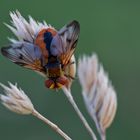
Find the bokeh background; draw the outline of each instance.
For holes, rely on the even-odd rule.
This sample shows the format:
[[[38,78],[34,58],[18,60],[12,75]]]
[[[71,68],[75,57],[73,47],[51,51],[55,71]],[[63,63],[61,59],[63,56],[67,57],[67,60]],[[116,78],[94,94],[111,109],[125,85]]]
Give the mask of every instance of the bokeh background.
[[[31,14],[35,19],[40,21],[45,20],[58,29],[62,27],[66,23],[74,19],[78,20],[81,25],[81,31],[78,45],[76,51],[76,58],[85,54],[90,54],[95,51],[98,55],[100,60],[103,64],[105,69],[109,74],[109,76],[117,92],[118,100],[118,109],[116,117],[112,125],[107,132],[107,140],[136,140],[140,139],[140,129],[139,125],[140,121],[140,65],[140,1],[134,0],[88,0],[84,1],[80,0],[72,0],[68,1],[64,0],[55,1],[47,0],[29,0],[31,1],[14,0],[8,1],[4,0],[0,0],[0,47],[8,43],[7,36],[12,37],[13,35],[3,24],[3,22],[10,23],[9,11],[14,11],[17,9],[21,12],[23,16],[27,18]],[[32,71],[24,69],[12,63],[7,59],[0,55],[0,82],[7,84],[7,80],[13,83],[17,82],[28,95],[37,109],[45,116],[57,124],[75,140],[89,140],[91,139],[86,130],[81,123],[73,109],[61,91],[57,92],[47,90],[44,85],[44,79]],[[51,140],[60,140],[63,139],[59,136],[43,123],[32,116],[21,116],[13,113],[5,109],[0,103],[0,140],[45,140],[43,139]],[[73,95],[78,104],[78,105],[92,127],[94,129],[94,124],[87,113],[82,99],[80,86],[77,79],[75,81],[72,88]],[[0,92],[2,92],[1,88]]]

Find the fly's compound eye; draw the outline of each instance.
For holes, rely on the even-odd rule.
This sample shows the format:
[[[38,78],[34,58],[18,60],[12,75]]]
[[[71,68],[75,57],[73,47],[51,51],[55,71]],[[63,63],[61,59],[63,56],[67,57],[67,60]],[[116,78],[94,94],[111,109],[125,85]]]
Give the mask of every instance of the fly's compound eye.
[[[60,76],[62,77],[59,77],[56,81],[57,86],[60,88],[63,86],[68,84],[68,79],[64,76]]]
[[[55,82],[52,80],[50,79],[45,81],[45,86],[50,89],[54,89],[55,87]]]

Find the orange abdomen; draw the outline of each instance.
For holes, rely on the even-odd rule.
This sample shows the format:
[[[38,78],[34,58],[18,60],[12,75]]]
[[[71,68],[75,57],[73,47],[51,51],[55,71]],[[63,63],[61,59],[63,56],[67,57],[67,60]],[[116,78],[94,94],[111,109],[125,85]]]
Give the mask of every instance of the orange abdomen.
[[[55,36],[57,32],[53,29],[49,28],[47,29],[42,29],[38,34],[34,42],[35,44],[35,45],[39,46],[41,50],[44,57],[47,58],[48,58],[49,54],[47,49],[46,48],[47,43],[43,40],[45,40],[44,35],[45,33],[49,32],[53,35],[51,36]]]

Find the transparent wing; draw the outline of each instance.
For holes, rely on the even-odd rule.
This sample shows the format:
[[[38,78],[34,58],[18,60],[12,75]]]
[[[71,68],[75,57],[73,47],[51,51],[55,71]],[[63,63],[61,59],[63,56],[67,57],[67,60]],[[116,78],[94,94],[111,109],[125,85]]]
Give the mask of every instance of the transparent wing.
[[[67,65],[69,62],[74,52],[75,48],[77,44],[78,39],[80,30],[80,26],[78,22],[74,20],[75,21],[73,21],[66,25],[58,31],[57,35],[54,36],[52,41],[51,44],[50,50],[52,55],[57,56],[60,58],[62,65]]]
[[[30,43],[24,42],[18,42],[11,44],[6,47],[1,48],[1,51],[4,56],[8,58],[13,62],[17,64],[26,68],[27,68],[43,73],[45,73],[45,68],[44,70],[43,63],[42,54],[40,48]]]

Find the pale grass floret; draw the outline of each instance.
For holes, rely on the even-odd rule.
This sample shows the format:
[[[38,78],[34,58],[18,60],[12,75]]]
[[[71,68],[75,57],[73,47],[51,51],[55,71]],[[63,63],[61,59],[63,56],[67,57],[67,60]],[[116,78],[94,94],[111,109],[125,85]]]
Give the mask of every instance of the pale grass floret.
[[[51,28],[55,29],[50,25],[49,25],[44,21],[43,23],[36,21],[30,16],[29,17],[29,22],[20,14],[21,13],[17,11],[15,12],[10,12],[11,20],[12,18],[11,22],[12,26],[7,24],[5,24],[15,35],[18,39],[18,41],[25,41],[24,40],[31,42],[29,43],[33,43],[34,39],[39,31],[42,29],[47,28],[45,29],[50,28]],[[13,39],[10,39],[13,43],[17,42],[17,40]]]
[[[95,122],[100,135],[102,140],[105,140],[106,138],[106,130],[111,124],[114,118],[116,112],[117,104],[117,100],[116,93],[111,83],[108,78],[107,74],[105,73],[102,65],[100,64],[99,63],[96,54],[93,54],[93,55],[89,57],[85,56],[81,59],[79,59],[78,72],[79,79],[82,87],[82,94],[88,111],[91,117]]]
[[[17,86],[17,85],[18,84],[14,85],[10,83],[9,84],[10,87],[8,87],[0,83],[0,85],[4,90],[5,95],[0,95],[0,98],[2,102],[2,104],[10,110],[16,113],[21,114],[31,114],[33,112],[34,108],[32,103],[28,97],[24,92],[22,89],[18,89]]]
[[[64,138],[62,139],[69,140],[73,140],[66,134],[56,125],[42,115],[35,109],[30,99],[29,98],[22,89],[19,88],[18,90],[17,85],[18,84],[14,85],[9,82],[9,86],[11,87],[8,87],[0,83],[0,85],[4,90],[5,95],[1,94],[0,95],[0,99],[3,105],[10,110],[16,113],[20,114],[27,115],[31,114],[41,120],[48,125],[56,132]]]

